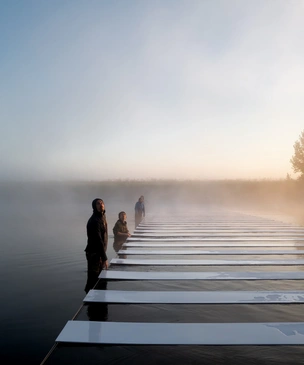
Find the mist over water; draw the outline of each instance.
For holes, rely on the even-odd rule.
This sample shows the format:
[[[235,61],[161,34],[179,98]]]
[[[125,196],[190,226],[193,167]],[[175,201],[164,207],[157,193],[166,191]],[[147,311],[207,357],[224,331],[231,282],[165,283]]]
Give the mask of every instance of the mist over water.
[[[108,258],[115,257],[112,229],[121,210],[126,212],[130,233],[134,231],[134,206],[140,195],[144,195],[148,220],[163,217],[181,221],[199,218],[202,210],[224,209],[304,225],[304,189],[301,183],[292,179],[290,174],[293,145],[303,126],[303,56],[304,8],[301,1],[272,0],[154,1],[102,1],[98,0],[86,1],[9,1],[0,1],[0,39],[2,54],[0,60],[0,118],[1,128],[0,191],[0,348],[0,364],[39,364],[53,344],[56,337],[67,321],[71,319],[82,303],[86,278],[86,223],[92,212],[91,203],[94,198],[102,198],[105,202],[109,231]],[[286,180],[181,180],[188,179],[279,178],[287,175]],[[110,181],[73,181],[82,179],[118,179]],[[205,318],[218,315],[209,308]],[[117,180],[121,177],[150,180]],[[137,315],[130,311],[128,320]],[[151,318],[157,320],[157,310]]]
[[[39,364],[53,344],[55,339],[67,321],[72,318],[80,306],[85,295],[84,290],[86,278],[86,262],[84,252],[86,241],[86,223],[92,211],[90,202],[97,197],[104,199],[106,207],[109,231],[108,259],[114,258],[112,229],[117,219],[118,212],[122,210],[127,212],[129,231],[134,232],[134,206],[140,195],[144,195],[147,213],[147,219],[159,216],[176,217],[180,220],[195,216],[202,209],[224,208],[251,214],[255,213],[285,221],[301,224],[303,215],[297,203],[300,192],[295,188],[287,186],[287,182],[226,182],[126,181],[113,182],[29,183],[0,183],[0,240],[1,244],[0,267],[0,291],[1,309],[0,313],[1,335],[1,356],[5,364],[22,362],[24,364]]]

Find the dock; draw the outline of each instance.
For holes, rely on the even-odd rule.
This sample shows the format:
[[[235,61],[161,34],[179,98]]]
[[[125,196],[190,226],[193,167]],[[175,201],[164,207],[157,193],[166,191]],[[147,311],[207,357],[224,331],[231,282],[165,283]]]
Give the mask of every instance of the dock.
[[[101,272],[97,285],[84,297],[82,308],[64,327],[57,337],[53,348],[43,361],[43,365],[74,363],[72,364],[137,364],[144,362],[148,364],[158,361],[162,364],[181,363],[223,363],[237,354],[239,361],[235,359],[235,364],[254,359],[259,363],[267,363],[266,359],[270,357],[279,361],[291,355],[293,364],[302,363],[304,352],[304,324],[303,320],[304,298],[304,228],[273,219],[236,212],[226,211],[213,212],[206,210],[198,217],[184,219],[180,217],[147,217],[137,228],[118,253],[118,257],[111,260],[109,270]],[[257,345],[265,350],[255,350]]]

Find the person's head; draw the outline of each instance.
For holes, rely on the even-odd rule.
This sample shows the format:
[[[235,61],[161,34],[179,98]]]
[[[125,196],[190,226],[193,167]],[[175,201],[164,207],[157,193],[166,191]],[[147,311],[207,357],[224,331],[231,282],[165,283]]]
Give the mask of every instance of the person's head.
[[[140,196],[139,201],[142,202],[144,201],[144,196]]]
[[[105,206],[103,200],[99,198],[97,198],[92,201],[92,207],[94,212],[97,212],[101,213],[105,211]]]
[[[121,211],[118,215],[118,217],[121,222],[125,222],[127,218],[127,217],[126,213],[123,211]]]

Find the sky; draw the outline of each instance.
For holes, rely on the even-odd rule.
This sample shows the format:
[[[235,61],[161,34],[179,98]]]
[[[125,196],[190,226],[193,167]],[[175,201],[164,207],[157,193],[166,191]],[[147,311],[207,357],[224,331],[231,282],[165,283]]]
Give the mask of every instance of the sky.
[[[287,173],[294,177],[290,160],[294,152],[293,145],[304,128],[304,47],[304,0],[296,0],[51,0],[0,0],[0,180],[90,180],[129,179],[268,179],[285,178]]]

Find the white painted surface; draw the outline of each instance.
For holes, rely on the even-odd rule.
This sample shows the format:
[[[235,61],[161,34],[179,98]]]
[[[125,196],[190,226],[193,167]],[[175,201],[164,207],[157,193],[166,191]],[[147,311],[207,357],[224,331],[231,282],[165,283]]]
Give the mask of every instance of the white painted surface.
[[[84,299],[83,302],[106,303],[150,303],[173,304],[277,304],[304,303],[304,291],[230,291],[133,291],[111,290],[90,290]]]
[[[282,229],[292,229],[296,230],[300,229],[304,230],[304,227],[299,226],[295,226],[287,224],[259,224],[253,223],[255,224],[245,223],[235,223],[231,222],[231,223],[204,224],[183,224],[183,223],[172,225],[174,224],[168,225],[151,225],[149,224],[137,226],[135,229],[139,231],[144,230],[158,230],[162,231],[164,230],[187,229],[191,230],[192,229],[225,229],[223,230],[230,229],[244,229],[242,228],[249,229],[271,229],[275,228]]]
[[[293,265],[304,265],[304,260],[298,259],[300,260],[240,260],[190,260],[192,259],[184,260],[169,260],[161,259],[157,260],[149,259],[112,259],[110,264],[127,265],[146,265],[159,266],[163,265],[174,266],[186,266],[190,265],[191,266],[195,265],[200,266],[256,266],[265,266],[286,265],[284,266]]]
[[[56,340],[56,342],[64,342],[94,344],[157,345],[304,345],[304,322],[282,323],[140,323],[118,322],[73,321],[68,321]]]
[[[277,233],[279,232],[283,234],[291,233],[294,234],[296,233],[303,234],[304,230],[302,228],[298,229],[283,229],[279,228],[267,229],[263,228],[257,229],[250,229],[246,228],[240,229],[200,229],[188,229],[190,228],[184,229],[177,228],[175,229],[168,229],[164,230],[152,229],[147,229],[143,230],[143,229],[138,230],[138,229],[134,230],[134,234],[138,235],[139,234],[146,234],[161,235],[165,234],[170,235],[173,233],[180,234],[192,234],[196,233],[213,234],[236,234],[251,233],[255,234],[260,233],[258,234],[271,233]]]
[[[149,219],[143,219],[139,225],[151,225],[156,224],[160,225],[169,224],[191,224],[212,223],[221,222],[225,223],[230,222],[235,222],[264,223],[270,223],[277,224],[282,222],[280,220],[272,219],[268,219],[264,217],[253,216],[247,217],[240,215],[228,215],[224,213],[222,215],[217,213],[211,216],[207,216],[205,213],[194,216],[192,214],[191,217],[187,215],[183,214],[175,214],[170,219],[167,214],[159,217],[159,219],[154,218],[150,217]]]
[[[141,233],[133,234],[132,237],[138,237],[136,236],[145,237],[202,237],[212,237],[210,238],[216,237],[223,238],[232,236],[237,238],[240,237],[255,237],[259,238],[259,237],[263,238],[270,237],[284,237],[282,238],[290,237],[291,239],[295,239],[298,237],[304,237],[304,232],[289,233],[287,232],[276,232],[278,231],[272,233],[259,231],[257,232],[249,232],[241,231],[237,233],[235,232],[223,232],[223,233],[219,231],[202,233],[196,233],[189,231],[182,233],[177,233],[174,231],[170,232],[164,231],[164,233]]]
[[[189,242],[149,242],[141,241],[139,242],[129,241],[125,243],[124,242],[123,247],[172,247],[170,248],[179,247],[215,247],[213,248],[225,247],[229,248],[236,247],[244,247],[242,248],[251,247],[257,247],[261,248],[268,247],[304,247],[304,240],[303,243],[285,242],[242,242],[193,242],[195,241]]]
[[[135,241],[136,242],[143,242],[147,241],[152,242],[152,241],[159,242],[159,241],[164,242],[183,242],[188,241],[188,242],[192,241],[207,242],[234,242],[243,241],[241,242],[248,241],[262,242],[266,241],[268,242],[291,241],[304,241],[304,237],[296,237],[298,238],[292,237],[293,238],[279,237],[274,238],[268,237],[207,237],[209,238],[203,237],[188,237],[186,238],[176,237],[131,237],[127,239],[127,242]]]
[[[99,278],[107,280],[221,280],[219,281],[226,280],[304,280],[304,271],[284,272],[155,272],[127,271],[105,270],[100,273]]]
[[[186,228],[204,228],[225,227],[258,227],[256,228],[262,227],[271,228],[275,227],[282,228],[304,228],[304,227],[285,223],[275,222],[277,223],[269,222],[238,222],[230,221],[232,222],[224,221],[222,222],[216,222],[212,223],[208,222],[202,223],[203,222],[191,223],[186,223],[184,222],[176,223],[159,224],[149,223],[141,224],[135,228],[138,229],[163,229]]]
[[[118,255],[304,255],[304,250],[296,250],[274,251],[276,250],[268,251],[264,250],[254,251],[227,251],[229,250],[224,251],[188,250],[147,250],[145,249],[141,250],[137,250],[130,249],[126,250],[122,250],[118,251]]]

